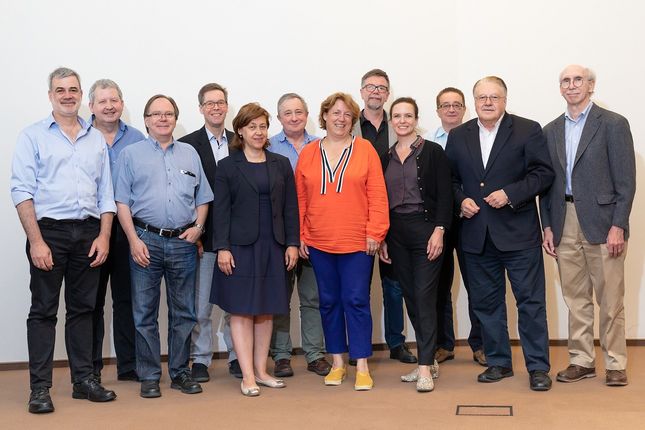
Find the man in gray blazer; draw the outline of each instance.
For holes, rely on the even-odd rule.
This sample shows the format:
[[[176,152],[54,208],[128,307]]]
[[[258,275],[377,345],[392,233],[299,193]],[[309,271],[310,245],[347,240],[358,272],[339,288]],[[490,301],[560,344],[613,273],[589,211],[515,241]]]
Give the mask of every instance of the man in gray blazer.
[[[624,262],[629,232],[629,217],[635,192],[635,157],[632,137],[628,121],[622,116],[598,106],[590,101],[595,85],[595,75],[590,69],[577,65],[570,65],[560,73],[560,91],[567,103],[567,110],[544,128],[556,177],[551,188],[541,199],[541,212],[544,231],[543,247],[547,253],[557,259],[564,299],[569,309],[569,366],[557,374],[557,381],[574,382],[595,376],[594,332],[594,314],[593,295],[595,291],[599,307],[599,329],[606,370],[606,386],[627,386],[626,366],[627,362],[624,315]]]

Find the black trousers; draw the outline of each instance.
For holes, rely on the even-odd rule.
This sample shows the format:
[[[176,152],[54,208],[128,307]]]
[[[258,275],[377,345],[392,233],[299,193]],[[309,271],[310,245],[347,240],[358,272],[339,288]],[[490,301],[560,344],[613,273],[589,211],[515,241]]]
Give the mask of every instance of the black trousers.
[[[103,358],[102,354],[105,331],[104,316],[104,310],[108,279],[110,284],[113,312],[113,337],[117,360],[117,371],[118,375],[136,370],[135,343],[135,332],[132,310],[130,266],[130,250],[127,238],[116,217],[113,222],[110,246],[110,251],[107,261],[100,267],[100,278],[95,309],[93,316],[93,370],[95,374],[100,374],[103,367]]]
[[[30,256],[30,247],[28,242],[26,249],[31,274],[30,287],[32,301],[27,322],[30,380],[31,388],[52,386],[52,368],[60,290],[64,279],[65,283],[64,293],[66,306],[65,327],[65,338],[72,382],[79,382],[89,377],[92,373],[92,315],[96,301],[99,278],[99,268],[91,268],[90,264],[95,257],[87,257],[92,244],[99,232],[99,220],[92,218],[85,220],[64,220],[60,221],[44,218],[38,222],[43,238],[50,249],[53,257],[54,266],[51,271],[43,271],[34,266]]]
[[[453,250],[456,250],[458,260],[461,274],[468,297],[468,310],[471,327],[468,338],[468,342],[473,352],[483,349],[482,330],[479,320],[475,314],[472,305],[470,297],[470,284],[468,278],[462,251],[458,243],[461,224],[460,218],[454,218],[452,226],[450,230],[446,232],[444,239],[444,256],[439,283],[437,304],[438,318],[438,323],[437,346],[453,352],[455,345],[455,336],[454,331],[452,297],[451,290],[453,281],[455,264],[454,263]]]
[[[428,241],[434,229],[432,224],[425,221],[424,213],[406,214],[399,214],[390,212],[390,228],[387,238],[388,252],[393,264],[393,268],[401,286],[407,310],[415,332],[418,351],[418,359],[419,365],[433,365],[437,334],[437,297],[439,277],[441,269],[443,254],[433,261],[428,260],[426,251]]]

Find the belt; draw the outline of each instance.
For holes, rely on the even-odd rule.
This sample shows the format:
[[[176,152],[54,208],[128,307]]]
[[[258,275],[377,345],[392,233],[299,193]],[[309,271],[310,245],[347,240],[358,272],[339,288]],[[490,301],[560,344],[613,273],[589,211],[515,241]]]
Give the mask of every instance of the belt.
[[[574,202],[574,198],[573,195],[565,195],[565,201],[568,202]]]
[[[189,223],[182,227],[175,229],[159,228],[148,224],[137,218],[133,218],[133,224],[147,231],[157,234],[162,237],[171,238],[176,237],[180,235],[188,229],[194,226],[194,222]]]

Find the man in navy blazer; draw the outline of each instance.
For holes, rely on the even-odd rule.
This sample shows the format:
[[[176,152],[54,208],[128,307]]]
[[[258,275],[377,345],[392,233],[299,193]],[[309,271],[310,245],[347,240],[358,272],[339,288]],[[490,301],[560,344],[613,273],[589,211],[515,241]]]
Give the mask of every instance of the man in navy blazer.
[[[489,76],[478,80],[473,89],[477,117],[455,128],[449,133],[446,150],[452,166],[454,199],[460,206],[463,219],[461,242],[470,283],[474,310],[482,325],[484,347],[488,369],[477,377],[479,382],[494,382],[513,375],[510,344],[507,325],[505,291],[505,273],[507,274],[517,303],[519,332],[526,365],[530,375],[530,388],[539,391],[549,390],[551,386],[545,299],[545,282],[541,244],[541,232],[535,197],[550,186],[554,177],[543,133],[539,123],[505,112],[507,88],[501,77]]]
[[[197,150],[205,173],[210,186],[214,188],[217,165],[219,161],[229,155],[229,145],[233,138],[233,133],[225,128],[225,121],[228,110],[228,94],[226,88],[216,83],[208,83],[200,89],[198,95],[199,109],[205,120],[205,125],[199,129],[178,140],[190,144]],[[213,354],[212,305],[209,301],[211,285],[216,259],[216,253],[213,247],[213,207],[211,201],[205,225],[207,230],[202,237],[199,262],[199,268],[195,298],[196,302],[197,323],[193,331],[191,341],[192,376],[198,382],[206,382],[210,379],[208,369],[211,363]],[[235,376],[241,377],[241,371],[232,347],[228,319],[225,317],[224,337],[229,353],[229,372]]]
[[[595,376],[594,323],[593,296],[595,292],[599,306],[599,322],[600,342],[604,355],[606,384],[610,386],[627,386],[626,366],[627,362],[624,313],[624,262],[629,231],[629,217],[635,193],[635,153],[629,123],[624,117],[595,105],[591,100],[595,84],[595,74],[589,69],[575,64],[565,68],[560,75],[560,91],[567,103],[567,111],[543,128],[557,178],[547,194],[540,200],[544,231],[544,250],[557,259],[564,299],[569,309],[569,367],[557,373],[557,381],[574,382]]]

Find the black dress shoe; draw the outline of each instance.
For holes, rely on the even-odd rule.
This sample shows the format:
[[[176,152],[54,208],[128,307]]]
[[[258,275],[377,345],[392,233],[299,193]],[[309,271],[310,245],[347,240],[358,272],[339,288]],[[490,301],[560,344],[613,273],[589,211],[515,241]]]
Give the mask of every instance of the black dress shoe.
[[[202,392],[202,388],[200,384],[193,379],[189,372],[185,371],[180,373],[174,378],[172,380],[171,384],[171,388],[181,390],[182,393],[189,394],[194,394]]]
[[[390,359],[396,359],[404,363],[417,363],[417,359],[410,351],[407,345],[404,343],[390,350]]]
[[[73,390],[72,397],[75,399],[86,399],[95,402],[105,402],[114,400],[117,397],[114,391],[105,389],[93,376],[81,382],[73,384]]]
[[[197,382],[207,382],[211,379],[208,372],[208,368],[206,365],[199,363],[193,363],[191,372],[193,380]]]
[[[512,369],[499,366],[491,366],[485,371],[478,376],[478,382],[487,383],[500,381],[501,379],[513,376],[513,371]]]
[[[139,381],[138,376],[135,370],[131,370],[120,374],[118,374],[117,379],[120,381]]]
[[[349,360],[348,358],[348,364],[351,366],[356,366],[357,364],[357,360],[355,359],[350,358]]]
[[[46,387],[41,387],[37,388],[34,388],[31,393],[28,405],[28,409],[30,413],[39,414],[45,413],[49,413],[54,411],[54,406],[49,393],[49,389]]]
[[[229,368],[229,373],[233,376],[239,379],[243,378],[242,372],[240,367],[239,362],[236,358],[235,360],[233,360],[228,364]]]
[[[552,381],[550,377],[546,371],[538,370],[530,372],[529,378],[530,384],[530,389],[536,391],[549,391],[552,385]]]
[[[154,398],[161,397],[161,392],[158,380],[146,380],[141,382],[140,396],[143,398]]]

